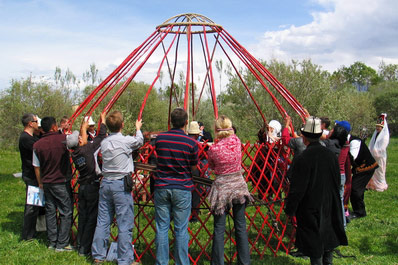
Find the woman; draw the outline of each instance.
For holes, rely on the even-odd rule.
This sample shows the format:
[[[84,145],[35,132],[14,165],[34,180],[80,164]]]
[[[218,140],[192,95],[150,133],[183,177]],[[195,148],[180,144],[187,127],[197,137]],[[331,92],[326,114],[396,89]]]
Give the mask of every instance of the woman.
[[[343,217],[344,227],[346,227],[346,219],[344,207],[344,188],[346,181],[346,176],[349,174],[351,178],[351,166],[349,157],[348,152],[349,154],[350,146],[348,140],[347,141],[348,136],[348,132],[342,125],[336,124],[332,131],[330,136],[328,140],[335,141],[334,148],[329,148],[337,154],[338,149],[338,159],[340,171],[341,178],[340,189],[340,198],[342,202],[342,211]]]
[[[216,178],[212,186],[208,197],[211,205],[211,210],[214,215],[214,228],[211,264],[224,264],[224,240],[226,213],[232,207],[236,241],[238,255],[238,264],[250,264],[250,257],[246,227],[245,210],[246,204],[253,200],[248,190],[247,185],[241,173],[241,143],[238,137],[234,133],[231,120],[225,116],[221,115],[215,122],[215,128],[216,142],[210,148],[208,152],[208,157],[209,167],[215,171]]]
[[[369,146],[370,151],[375,159],[379,166],[375,171],[371,179],[367,185],[367,188],[381,192],[382,192],[388,188],[388,184],[387,184],[385,175],[386,171],[387,152],[387,148],[389,143],[389,131],[386,119],[387,114],[383,113],[379,118],[379,120],[376,125],[376,129],[370,141]]]

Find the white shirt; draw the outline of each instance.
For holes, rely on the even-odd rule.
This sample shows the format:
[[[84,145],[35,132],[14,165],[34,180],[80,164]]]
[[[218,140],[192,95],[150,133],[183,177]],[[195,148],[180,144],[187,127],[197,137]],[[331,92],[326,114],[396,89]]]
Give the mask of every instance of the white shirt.
[[[115,179],[119,179],[123,178],[127,174],[132,173],[134,169],[132,154],[133,150],[137,149],[143,145],[143,136],[140,130],[136,132],[136,136],[123,136],[121,132],[115,133],[110,133],[110,135],[101,142],[101,150],[103,163],[102,170],[103,176],[107,178]]]

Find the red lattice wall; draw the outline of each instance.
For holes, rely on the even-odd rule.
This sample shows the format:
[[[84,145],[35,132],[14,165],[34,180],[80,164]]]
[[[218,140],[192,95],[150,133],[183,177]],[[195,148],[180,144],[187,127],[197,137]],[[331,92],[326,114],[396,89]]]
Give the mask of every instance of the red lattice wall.
[[[283,146],[272,144],[252,144],[248,142],[242,145],[242,168],[250,191],[256,202],[249,205],[246,210],[247,228],[252,259],[260,259],[265,255],[277,255],[278,251],[288,252],[292,244],[293,231],[283,211],[287,190],[286,173],[289,154]],[[150,182],[151,170],[137,169],[133,176],[135,183],[135,188],[132,193],[135,204],[135,212],[133,238],[133,243],[137,260],[145,263],[153,263],[155,258],[155,235],[156,231],[154,215],[153,199],[150,188]],[[190,222],[189,227],[190,240],[189,245],[189,254],[192,264],[201,264],[206,260],[210,261],[212,241],[213,223],[213,218],[209,211],[209,204],[206,198],[210,187],[203,184],[196,184],[195,192],[200,193],[200,203],[198,207],[200,212],[196,215],[198,222]],[[235,246],[233,222],[231,217],[227,222],[225,241],[225,258],[228,263],[236,261],[237,254]],[[137,161],[147,164],[149,159],[154,152],[153,147],[147,142],[140,150]],[[75,210],[73,229],[73,239],[76,238],[78,212]],[[203,183],[208,182],[206,177],[207,165],[200,165],[201,177],[205,179]],[[111,235],[112,239],[117,241],[117,231],[115,222]],[[207,155],[202,144],[200,152],[201,159],[205,159]],[[170,255],[173,259],[172,252],[174,241],[173,236],[170,236]],[[214,173],[208,172],[210,179],[214,179]],[[146,168],[141,165],[139,168]],[[74,179],[73,184],[77,185]]]

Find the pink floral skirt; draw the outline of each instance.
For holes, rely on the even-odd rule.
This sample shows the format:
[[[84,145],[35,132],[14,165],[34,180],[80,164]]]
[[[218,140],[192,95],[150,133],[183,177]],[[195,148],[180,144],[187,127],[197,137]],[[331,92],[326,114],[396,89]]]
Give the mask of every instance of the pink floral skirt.
[[[221,215],[225,213],[226,210],[232,208],[232,204],[240,204],[249,203],[254,201],[251,195],[248,190],[247,185],[240,171],[228,174],[217,175],[215,180],[212,185],[208,197],[211,206],[210,208],[213,213],[217,215]]]

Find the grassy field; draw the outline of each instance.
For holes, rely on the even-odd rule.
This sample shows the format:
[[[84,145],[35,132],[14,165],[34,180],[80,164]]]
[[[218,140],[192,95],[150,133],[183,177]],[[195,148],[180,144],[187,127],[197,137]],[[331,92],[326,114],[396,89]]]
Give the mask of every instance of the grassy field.
[[[368,216],[358,220],[354,220],[348,225],[347,234],[349,241],[349,246],[339,248],[342,254],[351,257],[341,258],[335,258],[334,264],[398,264],[398,188],[398,139],[391,139],[388,152],[387,173],[388,190],[382,193],[371,191],[364,193]],[[47,249],[46,237],[45,233],[41,233],[38,240],[27,242],[20,242],[20,232],[22,225],[25,191],[25,185],[21,179],[14,178],[12,174],[20,171],[20,161],[18,152],[6,151],[0,151],[0,255],[0,264],[91,264],[84,257],[80,257],[76,252],[68,253],[58,253]],[[266,257],[262,260],[253,260],[251,264],[309,264],[309,260],[288,256],[281,252],[278,257]]]

